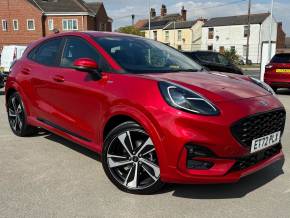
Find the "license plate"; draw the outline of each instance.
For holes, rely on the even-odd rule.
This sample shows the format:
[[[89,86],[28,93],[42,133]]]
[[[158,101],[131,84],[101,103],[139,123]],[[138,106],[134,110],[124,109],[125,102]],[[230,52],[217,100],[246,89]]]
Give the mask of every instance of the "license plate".
[[[276,72],[279,73],[290,73],[290,69],[276,69]]]
[[[270,147],[279,143],[280,142],[281,132],[279,131],[263,137],[255,139],[252,141],[251,152],[252,153],[262,150],[268,147]]]

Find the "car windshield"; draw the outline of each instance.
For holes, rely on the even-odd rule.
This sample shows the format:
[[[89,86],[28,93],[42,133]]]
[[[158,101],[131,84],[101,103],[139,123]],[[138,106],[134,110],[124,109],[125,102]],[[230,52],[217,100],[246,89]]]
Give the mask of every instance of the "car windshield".
[[[271,61],[271,63],[290,63],[290,54],[279,54],[275,55]]]
[[[168,72],[197,71],[201,71],[202,67],[186,56],[174,49],[155,41],[139,37],[119,36],[105,37],[95,38],[96,42],[100,44],[118,63],[125,71],[132,73],[159,73]]]

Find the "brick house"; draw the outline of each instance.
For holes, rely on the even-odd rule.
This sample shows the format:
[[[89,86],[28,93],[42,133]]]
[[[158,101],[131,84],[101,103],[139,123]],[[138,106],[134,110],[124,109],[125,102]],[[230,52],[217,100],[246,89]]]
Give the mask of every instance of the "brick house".
[[[53,30],[56,29],[61,32],[66,31],[85,31],[89,30],[104,31],[112,31],[112,19],[108,16],[104,7],[103,3],[99,2],[91,3],[87,3],[82,0],[0,0],[0,52],[4,44],[5,45],[13,44],[22,45],[26,45],[35,40],[54,33]]]

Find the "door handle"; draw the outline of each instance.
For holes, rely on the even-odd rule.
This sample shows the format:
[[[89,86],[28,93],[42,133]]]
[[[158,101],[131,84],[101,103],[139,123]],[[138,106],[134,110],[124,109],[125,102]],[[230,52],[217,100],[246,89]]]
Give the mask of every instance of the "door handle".
[[[65,81],[63,76],[57,75],[53,77],[53,80],[57,82],[64,82]]]
[[[28,68],[23,68],[21,71],[21,73],[25,75],[29,75],[30,73],[30,69]]]

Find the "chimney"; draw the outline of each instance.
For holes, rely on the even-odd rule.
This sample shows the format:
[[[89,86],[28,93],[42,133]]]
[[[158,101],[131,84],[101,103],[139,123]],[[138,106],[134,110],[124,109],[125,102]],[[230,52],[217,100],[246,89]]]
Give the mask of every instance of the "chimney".
[[[161,11],[161,16],[166,16],[167,12],[167,10],[166,5],[162,4]]]
[[[154,8],[151,8],[150,12],[151,16],[151,18],[155,18],[156,16],[156,12]]]
[[[181,11],[182,20],[185,21],[187,20],[187,9],[186,11],[183,5]]]

